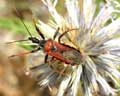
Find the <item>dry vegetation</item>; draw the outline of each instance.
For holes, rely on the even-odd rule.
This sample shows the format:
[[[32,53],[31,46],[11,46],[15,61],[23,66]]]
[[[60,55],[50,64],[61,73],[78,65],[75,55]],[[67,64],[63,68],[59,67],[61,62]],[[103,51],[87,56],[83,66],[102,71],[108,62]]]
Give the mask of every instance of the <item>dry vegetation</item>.
[[[23,49],[18,47],[15,43],[13,44],[2,44],[2,43],[20,38],[23,36],[19,35],[17,36],[15,33],[13,34],[12,30],[6,28],[0,27],[0,96],[48,96],[48,92],[43,90],[40,90],[36,83],[36,82],[33,78],[29,78],[31,77],[25,75],[24,69],[26,62],[26,56],[12,58],[8,58],[9,55],[24,51]],[[5,11],[0,11],[0,18],[4,18],[2,17],[8,18],[10,19],[14,12],[12,9],[12,1],[10,0],[0,0],[0,10],[4,10]],[[28,12],[30,12],[28,8],[24,6],[24,8],[21,7],[20,11],[24,16],[31,17],[31,13]],[[24,4],[21,2],[28,2],[25,0],[15,0],[18,2],[22,4]],[[17,4],[16,2],[15,4]],[[5,23],[7,23],[6,21]],[[44,94],[45,93],[47,94]]]

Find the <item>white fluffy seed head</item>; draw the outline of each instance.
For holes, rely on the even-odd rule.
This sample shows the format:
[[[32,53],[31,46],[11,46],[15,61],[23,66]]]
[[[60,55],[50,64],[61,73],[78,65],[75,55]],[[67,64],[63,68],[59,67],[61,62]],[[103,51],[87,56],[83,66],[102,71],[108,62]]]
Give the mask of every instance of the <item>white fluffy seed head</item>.
[[[52,17],[52,23],[48,25],[43,22],[39,20],[39,22],[37,25],[45,36],[49,38],[52,38],[55,32],[58,27],[60,28],[59,35],[67,30],[74,29],[78,29],[67,33],[62,39],[62,43],[75,48],[72,53],[72,51],[71,51],[60,53],[62,54],[64,58],[74,60],[72,61],[76,63],[76,66],[70,65],[71,64],[66,65],[65,63],[58,60],[53,61],[46,64],[41,64],[36,67],[31,69],[35,75],[40,81],[39,84],[42,86],[56,86],[58,89],[57,96],[62,96],[66,94],[66,95],[71,96],[77,96],[78,93],[79,95],[79,88],[82,88],[84,96],[92,96],[92,94],[99,94],[107,96],[111,95],[114,96],[114,95],[116,91],[112,89],[116,87],[115,86],[119,84],[120,73],[116,66],[116,65],[120,64],[120,37],[117,38],[114,36],[120,32],[120,19],[118,18],[114,19],[112,18],[116,12],[119,13],[118,9],[120,8],[120,3],[117,2],[117,0],[111,1],[113,0],[107,0],[110,2],[106,2],[99,11],[96,12],[97,4],[96,6],[95,0],[65,0],[65,4],[67,11],[65,16],[60,15],[56,10],[55,8],[57,5],[57,1],[59,0],[42,0],[43,4],[48,8],[48,10]],[[113,86],[109,84],[113,83]],[[54,24],[54,29],[53,27]]]

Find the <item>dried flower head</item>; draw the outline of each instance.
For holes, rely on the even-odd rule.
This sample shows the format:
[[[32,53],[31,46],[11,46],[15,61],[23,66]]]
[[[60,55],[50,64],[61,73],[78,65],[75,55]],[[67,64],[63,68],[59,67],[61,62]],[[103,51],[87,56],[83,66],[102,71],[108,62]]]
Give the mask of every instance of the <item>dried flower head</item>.
[[[57,59],[53,60],[52,61],[45,64],[40,61],[40,64],[36,66],[35,65],[30,68],[32,74],[36,77],[39,82],[40,86],[44,87],[48,86],[51,91],[53,87],[59,88],[58,89],[56,95],[57,96],[78,96],[76,95],[80,93],[80,89],[84,91],[80,94],[84,94],[84,96],[91,96],[94,94],[98,96],[99,93],[100,95],[101,96],[114,96],[116,92],[118,92],[117,88],[120,86],[120,73],[118,69],[119,68],[120,60],[120,39],[117,35],[120,31],[120,18],[115,18],[115,15],[120,13],[119,12],[120,4],[115,0],[106,0],[106,3],[102,5],[102,6],[98,12],[97,6],[94,0],[65,0],[65,2],[66,14],[63,16],[58,13],[55,8],[58,0],[42,0],[43,3],[47,8],[52,17],[48,24],[46,24],[39,20],[37,24],[36,24],[44,35],[49,38],[52,38],[58,27],[60,28],[59,33],[59,35],[65,32],[66,30],[75,29],[77,29],[69,32],[63,37],[61,42],[67,45],[76,49],[77,50],[67,51],[62,53],[63,57],[67,58],[65,59],[73,60],[74,64],[66,64]],[[42,53],[41,55],[42,59],[44,57]],[[51,56],[48,57],[51,58]]]

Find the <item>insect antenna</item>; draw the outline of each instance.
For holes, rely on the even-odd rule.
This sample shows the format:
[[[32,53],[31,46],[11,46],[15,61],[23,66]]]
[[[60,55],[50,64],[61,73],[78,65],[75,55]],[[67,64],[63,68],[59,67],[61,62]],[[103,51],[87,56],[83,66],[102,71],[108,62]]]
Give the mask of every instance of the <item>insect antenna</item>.
[[[14,7],[14,9],[16,13],[18,16],[18,17],[24,26],[31,38],[33,38],[32,34],[31,33],[25,24],[22,18],[21,19],[22,14],[18,11],[16,7]],[[28,39],[18,40],[7,42],[3,44],[9,44],[17,42],[29,41],[29,37]]]
[[[25,28],[30,36],[31,37],[33,37],[31,33],[25,24],[22,18],[21,19],[22,14],[16,9],[18,8],[14,8],[16,13],[18,16],[18,17],[23,24]]]

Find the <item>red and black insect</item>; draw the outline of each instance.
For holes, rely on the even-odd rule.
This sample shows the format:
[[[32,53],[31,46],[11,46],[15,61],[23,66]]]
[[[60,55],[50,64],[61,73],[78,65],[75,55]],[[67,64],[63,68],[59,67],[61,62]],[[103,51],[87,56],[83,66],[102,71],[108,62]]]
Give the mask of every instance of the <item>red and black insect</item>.
[[[68,59],[66,59],[62,56],[62,52],[70,50],[71,50],[75,49],[67,45],[61,43],[60,41],[63,36],[68,32],[73,31],[71,30],[75,30],[77,29],[72,29],[64,32],[64,33],[59,36],[58,41],[59,42],[55,41],[55,39],[58,33],[60,28],[59,27],[53,37],[53,39],[51,39],[45,40],[45,37],[44,36],[37,27],[35,24],[35,27],[38,33],[42,38],[42,40],[38,39],[39,38],[33,37],[31,34],[31,37],[28,37],[28,40],[32,41],[32,43],[36,43],[37,44],[37,48],[33,50],[32,50],[29,52],[19,54],[15,55],[13,55],[10,57],[25,55],[23,54],[33,53],[38,51],[42,49],[43,49],[44,53],[46,54],[45,59],[45,63],[48,62],[48,56],[52,56],[52,59],[56,58],[57,59],[67,64],[71,64],[70,63],[72,64],[72,61]]]
[[[21,56],[25,54],[32,53],[36,52],[42,49],[46,55],[45,58],[44,62],[47,63],[48,61],[48,56],[52,56],[52,60],[55,59],[59,60],[67,64],[73,64],[73,61],[65,58],[62,54],[63,52],[73,50],[77,50],[75,49],[74,48],[67,45],[61,43],[61,38],[67,33],[74,30],[78,30],[76,29],[71,29],[66,31],[58,37],[58,41],[59,42],[55,41],[55,39],[57,36],[59,32],[60,28],[58,28],[53,37],[53,39],[48,39],[46,40],[44,36],[36,25],[36,23],[35,19],[33,19],[34,23],[37,33],[41,36],[42,40],[41,40],[37,38],[32,36],[30,32],[27,28],[22,19],[20,18],[22,22],[27,30],[30,36],[27,40],[29,40],[33,43],[37,44],[37,48],[35,48],[35,49],[28,52],[22,53],[15,55],[9,56],[12,57],[17,56]],[[25,40],[21,40],[19,41],[23,41]]]

